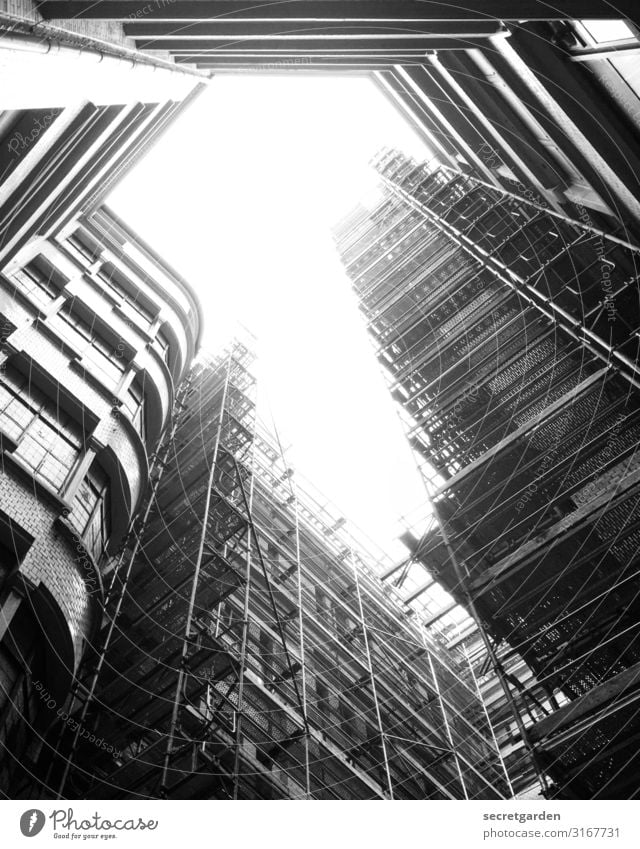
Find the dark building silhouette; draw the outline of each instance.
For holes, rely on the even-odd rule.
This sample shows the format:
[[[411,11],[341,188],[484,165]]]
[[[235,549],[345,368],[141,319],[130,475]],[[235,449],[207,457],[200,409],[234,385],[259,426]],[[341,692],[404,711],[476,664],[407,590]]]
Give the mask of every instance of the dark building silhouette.
[[[337,241],[396,400],[404,408],[412,447],[426,461],[437,528],[404,538],[414,556],[475,618],[480,631],[500,648],[503,687],[516,703],[521,733],[540,771],[552,779],[548,794],[562,798],[626,798],[637,793],[638,653],[638,497],[639,379],[638,354],[640,249],[581,220],[572,220],[459,172],[417,164],[390,150],[378,159],[383,198],[374,210],[359,209],[336,229]],[[533,675],[522,681],[511,664],[523,660]]]

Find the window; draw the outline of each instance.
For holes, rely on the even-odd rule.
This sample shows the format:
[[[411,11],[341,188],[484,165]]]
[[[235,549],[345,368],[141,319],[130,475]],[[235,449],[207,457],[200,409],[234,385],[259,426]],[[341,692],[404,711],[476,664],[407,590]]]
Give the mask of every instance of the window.
[[[99,243],[82,230],[77,230],[67,239],[67,245],[76,258],[80,259],[81,263],[85,266],[94,262],[99,258],[101,251],[101,247]]]
[[[153,343],[153,347],[158,351],[166,364],[169,364],[169,355],[170,351],[169,347],[169,343],[165,335],[161,332],[159,332],[156,337]]]
[[[129,414],[130,419],[144,442],[146,438],[145,421],[145,401],[143,384],[138,376],[131,384],[123,401],[123,407]]]
[[[26,463],[37,476],[59,493],[78,457],[82,442],[82,432],[80,427],[57,407],[55,403],[34,387],[30,386],[27,378],[9,366],[0,377],[0,428],[18,444],[14,455]]]
[[[106,549],[110,531],[109,490],[108,479],[102,467],[94,463],[80,485],[74,502],[71,520],[81,536],[87,549],[97,563]]]
[[[49,322],[52,327],[78,351],[82,356],[87,358],[101,375],[107,385],[112,386],[119,381],[128,363],[119,351],[103,337],[94,324],[82,318],[72,309],[71,302],[66,302],[56,316],[52,316]]]
[[[57,491],[61,489],[78,455],[78,447],[71,444],[60,435],[55,428],[42,420],[34,419],[24,434],[14,454],[26,461],[38,476],[50,484]]]
[[[67,281],[61,274],[42,257],[38,257],[24,267],[15,272],[12,276],[12,281],[18,284],[18,288],[23,292],[28,295],[41,306],[45,307],[57,297]]]
[[[150,281],[155,281],[161,285],[164,290],[171,293],[171,297],[177,302],[185,314],[190,315],[192,311],[190,303],[176,284],[174,278],[164,270],[163,266],[151,260],[135,243],[129,242],[125,242],[122,247],[124,254],[131,258],[147,277]]]
[[[155,317],[155,312],[149,305],[142,302],[140,291],[111,263],[104,263],[98,273],[99,278],[120,301],[120,309],[139,326],[147,329]]]
[[[120,283],[118,279],[117,271],[114,266],[108,263],[104,263],[98,272],[98,278],[104,283],[114,296],[121,300],[127,297],[127,293]]]
[[[133,301],[130,299],[125,301],[121,304],[121,308],[125,315],[136,324],[146,330],[148,330],[149,326],[153,320],[153,315],[138,302]]]

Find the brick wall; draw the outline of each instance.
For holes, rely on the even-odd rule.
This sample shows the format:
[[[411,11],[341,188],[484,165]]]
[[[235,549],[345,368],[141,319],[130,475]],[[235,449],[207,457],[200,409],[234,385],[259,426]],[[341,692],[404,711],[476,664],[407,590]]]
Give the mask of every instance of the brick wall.
[[[80,659],[83,638],[89,634],[92,624],[91,601],[88,588],[85,582],[82,561],[73,542],[65,537],[53,524],[60,513],[53,505],[49,505],[26,481],[20,480],[3,465],[0,469],[0,500],[4,512],[30,535],[34,537],[34,541],[21,565],[21,572],[35,584],[43,583],[56,600],[68,624],[74,646],[76,666]]]

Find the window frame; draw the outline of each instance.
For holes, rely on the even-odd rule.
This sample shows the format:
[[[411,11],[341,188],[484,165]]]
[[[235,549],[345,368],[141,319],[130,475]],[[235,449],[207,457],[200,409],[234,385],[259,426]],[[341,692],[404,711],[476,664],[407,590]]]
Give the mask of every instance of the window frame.
[[[11,397],[4,403],[0,397],[0,427],[17,446],[12,453],[19,460],[26,464],[37,478],[61,493],[77,467],[84,445],[84,436],[81,426],[40,389],[30,384],[29,378],[10,364],[0,375],[0,389]],[[57,464],[65,473],[59,476],[45,470],[47,463]],[[16,409],[26,412],[23,422],[11,412],[7,412],[12,404],[16,404]],[[60,460],[61,444],[67,448],[69,456],[67,463]],[[51,433],[46,440],[37,432],[37,428],[45,428]],[[29,441],[45,451],[38,459],[38,449],[29,451]],[[12,371],[15,377],[7,377]],[[9,422],[16,426],[11,429]]]

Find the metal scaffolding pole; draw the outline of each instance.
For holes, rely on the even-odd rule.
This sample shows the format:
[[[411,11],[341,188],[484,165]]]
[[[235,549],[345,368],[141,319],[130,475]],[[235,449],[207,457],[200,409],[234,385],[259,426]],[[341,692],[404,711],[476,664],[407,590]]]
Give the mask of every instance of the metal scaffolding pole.
[[[386,176],[380,175],[382,182],[399,198],[418,212],[470,256],[484,266],[495,278],[509,287],[549,321],[558,326],[563,332],[586,348],[609,367],[614,366],[625,379],[636,388],[640,390],[640,366],[623,354],[597,334],[588,329],[583,323],[575,319],[552,299],[541,293],[524,278],[507,268],[499,261],[485,251],[472,244],[461,231],[441,218],[438,214],[433,212]]]
[[[252,544],[251,535],[247,533],[246,571],[243,610],[240,667],[239,669],[235,737],[234,767],[233,778],[233,799],[237,801],[239,790],[240,755],[242,743],[242,725],[244,690],[248,640],[251,585],[252,555]],[[254,465],[255,442],[252,446],[251,473],[251,479],[248,498],[248,510],[252,511],[255,476]],[[254,412],[254,430],[255,428],[255,410]]]
[[[354,576],[358,606],[368,667],[371,683],[377,722],[380,736],[386,776],[389,796],[390,801],[394,799],[394,794],[387,749],[385,733],[383,727],[372,661],[362,601],[358,571],[352,548],[350,548],[350,558]]]
[[[300,642],[301,674],[301,688],[303,715],[307,717],[307,696],[304,628],[304,612],[303,607],[300,544],[300,533],[297,488],[296,484],[289,479],[290,486],[294,500],[295,530],[295,542],[297,573],[297,596]],[[305,782],[306,798],[311,799],[309,748],[309,730],[308,725],[305,730],[304,741],[305,765]]]
[[[295,552],[297,585],[296,590],[296,598],[298,609],[298,620],[300,640],[301,688],[302,709],[304,717],[308,716],[307,704],[306,664],[305,653],[303,598],[302,591],[302,572],[300,546],[300,516],[297,486],[291,475],[287,475],[287,481],[294,510],[295,530]],[[310,729],[307,724],[305,729],[304,742],[305,772],[305,790],[307,799],[311,799],[309,748]],[[273,428],[283,466],[287,468],[283,447],[274,421]]]
[[[523,197],[502,187],[498,187],[479,178],[474,176],[473,182],[493,191],[498,191],[502,195],[520,203],[527,205],[584,231],[589,232],[607,239],[613,243],[640,253],[640,246],[621,238],[608,233],[590,223],[586,223],[578,219],[574,219],[567,215],[528,198]],[[456,170],[444,164],[439,167],[452,174],[457,174]]]
[[[492,667],[498,678],[524,744],[530,756],[533,767],[545,797],[547,792],[547,781],[543,771],[539,764],[536,752],[528,737],[521,715],[510,688],[501,664],[486,632],[486,628],[479,615],[471,594],[467,589],[465,580],[458,560],[449,540],[444,521],[441,516],[437,505],[431,496],[429,483],[425,479],[425,485],[444,545],[451,562],[458,585],[461,587],[467,603],[468,611],[476,623]]]
[[[191,637],[191,628],[208,526],[212,491],[214,485],[217,462],[221,439],[232,364],[233,350],[228,355],[226,372],[220,408],[219,420],[211,460],[198,552],[194,570],[182,645],[180,663],[174,697],[172,713],[163,764],[161,783],[161,794],[166,796],[169,765],[172,754],[186,672],[188,665],[188,656]]]
[[[474,669],[465,646],[464,652],[476,690],[484,712],[491,734],[494,745],[503,770],[509,791],[512,797],[514,796],[514,791],[505,762],[503,757],[495,734],[495,730],[485,703],[485,699],[482,695]]]
[[[305,732],[309,734],[309,725],[301,693],[296,678],[296,673],[291,660],[291,654],[288,647],[285,633],[274,595],[271,581],[267,570],[254,520],[250,510],[244,486],[240,478],[240,486],[245,509],[247,513],[250,533],[253,537],[255,549],[267,589],[267,593],[273,613],[277,632],[283,647],[287,665],[287,669],[297,701],[301,711]]]
[[[450,543],[442,517],[431,492],[431,482],[424,473],[422,476],[427,500],[436,526],[440,533],[447,553],[451,561],[458,585],[462,588],[467,602],[468,613],[473,620],[479,632],[493,670],[497,677],[509,708],[513,716],[531,760],[532,765],[544,796],[547,791],[547,780],[538,762],[537,755],[534,748],[528,739],[523,721],[508,684],[504,671],[490,642],[484,625],[475,606],[472,596],[467,590],[457,557]],[[398,413],[404,428],[403,417]],[[485,710],[484,702],[481,698]]]
[[[191,382],[188,378],[183,384],[175,400],[172,420],[167,429],[166,444],[162,438],[159,445],[164,445],[161,459],[158,458],[160,449],[155,453],[151,466],[151,474],[157,464],[159,468],[159,473],[153,482],[149,498],[139,526],[135,528],[137,517],[134,518],[127,540],[131,533],[135,533],[135,543],[127,559],[126,569],[118,595],[115,609],[108,628],[82,709],[74,735],[70,754],[66,761],[56,796],[57,800],[62,797],[89,707],[93,701],[95,693],[126,593],[134,563],[141,544],[141,538],[156,500],[158,490],[169,456],[179,422],[179,416],[176,412],[181,404],[181,399],[186,393]],[[116,589],[117,582],[125,559],[127,541],[114,569],[103,607],[106,612]],[[52,766],[58,751],[57,747],[52,759]]]
[[[468,793],[460,764],[460,760],[452,736],[445,705],[442,696],[436,672],[427,644],[423,631],[422,635],[425,646],[427,650],[427,657],[436,692],[444,720],[446,734],[454,757],[459,778],[462,790],[465,800],[469,799]]]

